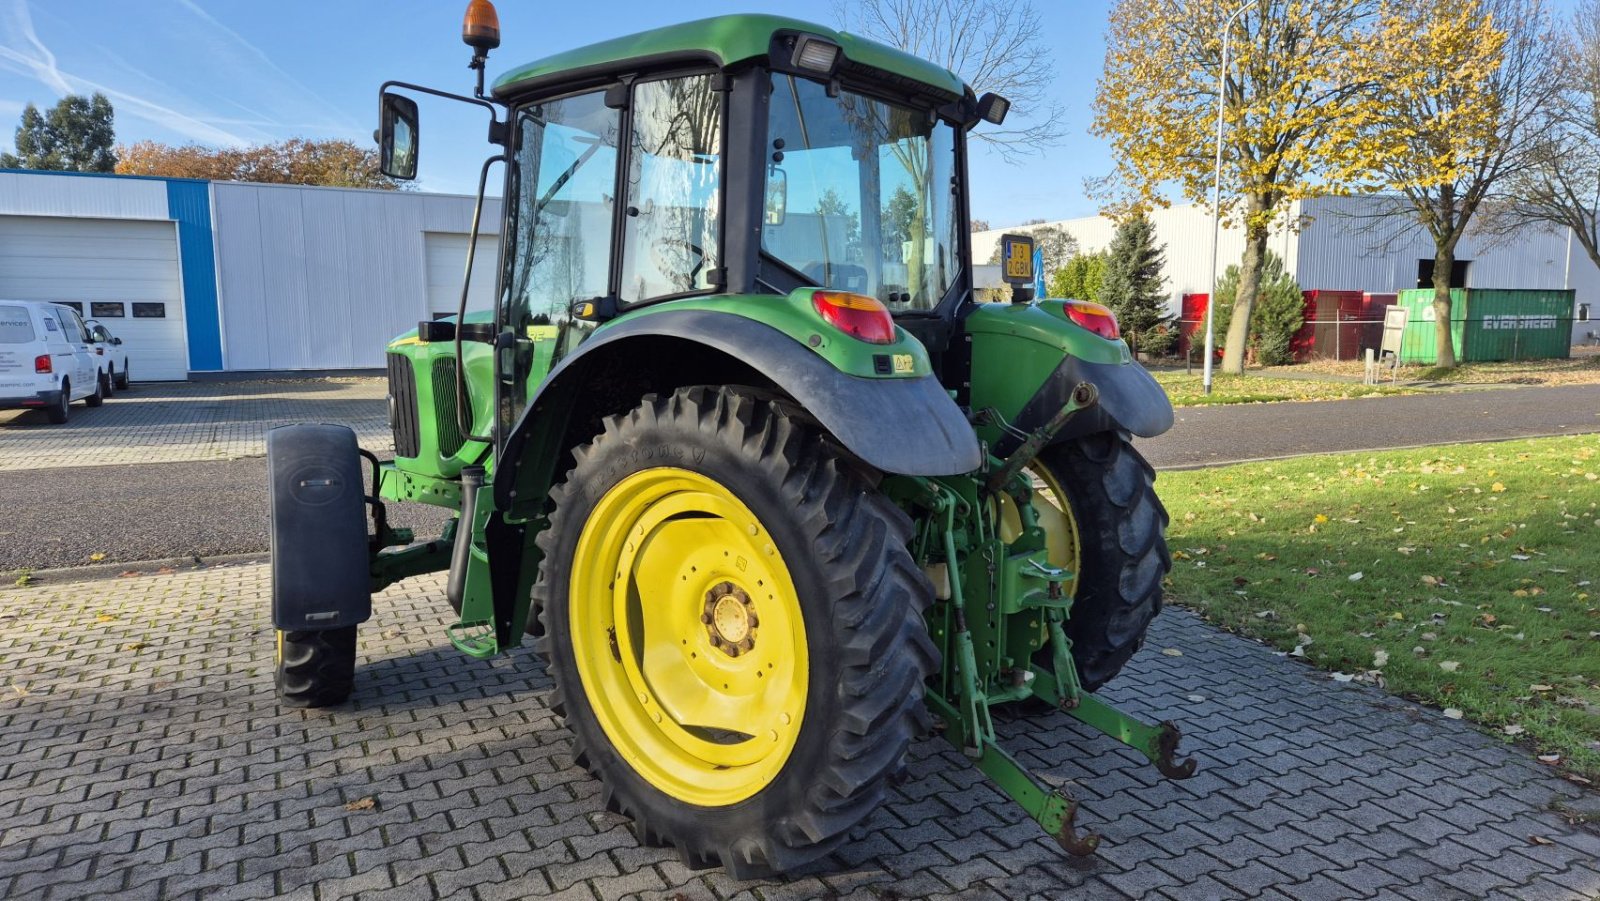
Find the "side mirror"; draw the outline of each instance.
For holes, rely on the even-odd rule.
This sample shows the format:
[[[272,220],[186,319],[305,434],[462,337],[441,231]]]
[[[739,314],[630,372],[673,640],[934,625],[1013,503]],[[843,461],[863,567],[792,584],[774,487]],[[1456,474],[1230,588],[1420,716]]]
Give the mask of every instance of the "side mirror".
[[[410,180],[416,178],[419,145],[418,120],[418,108],[415,101],[403,96],[385,92],[381,99],[381,122],[379,135],[380,149],[380,171],[385,176],[401,180]]]
[[[1590,318],[1590,303],[1582,303],[1578,305],[1578,312],[1577,319],[1581,322],[1587,322]]]
[[[977,114],[981,120],[994,125],[1002,124],[1009,110],[1010,102],[1005,98],[992,92],[987,92],[977,101]]]
[[[122,345],[122,339],[119,337],[114,337],[111,339],[111,343],[116,346]]]
[[[783,224],[786,216],[787,192],[787,180],[785,171],[775,166],[769,166],[765,194],[764,225],[779,226]]]

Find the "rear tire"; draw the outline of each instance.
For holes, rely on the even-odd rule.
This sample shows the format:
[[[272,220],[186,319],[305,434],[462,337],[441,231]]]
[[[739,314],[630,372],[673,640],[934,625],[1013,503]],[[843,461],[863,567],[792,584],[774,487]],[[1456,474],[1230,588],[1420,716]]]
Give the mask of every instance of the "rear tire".
[[[46,416],[49,423],[54,424],[66,424],[70,417],[70,383],[63,379],[60,397],[57,403],[46,409]]]
[[[336,705],[347,699],[353,688],[356,648],[357,626],[321,631],[277,631],[278,641],[274,682],[283,706],[312,708]]]
[[[1154,470],[1133,447],[1126,434],[1105,431],[1047,448],[1034,464],[1043,467],[1067,495],[1081,548],[1077,589],[1065,630],[1071,642],[1080,682],[1086,691],[1096,691],[1116,676],[1142,644],[1148,627],[1163,605],[1163,580],[1171,565],[1165,537],[1168,516],[1154,490]]]
[[[929,727],[922,686],[939,661],[922,616],[933,590],[906,550],[912,525],[871,483],[782,405],[724,388],[692,387],[605,420],[603,433],[575,452],[575,466],[551,496],[556,508],[539,540],[545,558],[532,596],[545,626],[539,644],[555,684],[553,707],[573,733],[577,761],[602,781],[607,807],[630,817],[641,842],[675,846],[689,867],[722,865],[739,880],[789,870],[830,852],[882,801],[913,737]]]

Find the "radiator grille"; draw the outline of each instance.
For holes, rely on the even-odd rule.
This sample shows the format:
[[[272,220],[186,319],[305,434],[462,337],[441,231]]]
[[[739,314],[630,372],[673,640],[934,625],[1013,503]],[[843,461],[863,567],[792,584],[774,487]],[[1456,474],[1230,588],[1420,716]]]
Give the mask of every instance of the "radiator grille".
[[[389,414],[397,457],[417,457],[420,451],[420,436],[418,420],[418,401],[412,363],[408,356],[390,353],[388,357],[388,372]]]
[[[457,412],[456,360],[452,357],[435,359],[432,369],[432,384],[439,450],[439,454],[444,457],[452,456],[459,450],[464,442],[459,427]]]

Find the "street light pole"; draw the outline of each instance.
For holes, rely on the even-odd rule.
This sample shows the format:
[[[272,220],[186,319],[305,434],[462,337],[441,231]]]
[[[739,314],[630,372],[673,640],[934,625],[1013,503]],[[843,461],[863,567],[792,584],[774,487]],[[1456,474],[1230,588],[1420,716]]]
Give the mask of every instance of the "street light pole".
[[[1230,15],[1222,29],[1221,63],[1218,76],[1218,92],[1215,165],[1212,203],[1213,209],[1213,230],[1211,251],[1210,292],[1207,305],[1203,378],[1203,393],[1208,395],[1212,392],[1215,337],[1214,332],[1214,319],[1217,302],[1219,237],[1220,233],[1220,183],[1222,171],[1226,79],[1228,73],[1229,43],[1232,27],[1241,14],[1257,5],[1258,0],[1249,0]]]

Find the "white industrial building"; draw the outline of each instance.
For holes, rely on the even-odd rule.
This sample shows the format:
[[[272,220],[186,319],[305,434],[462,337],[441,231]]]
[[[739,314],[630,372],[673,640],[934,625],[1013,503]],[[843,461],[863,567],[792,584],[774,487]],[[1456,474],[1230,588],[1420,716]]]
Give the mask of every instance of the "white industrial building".
[[[1298,228],[1278,228],[1271,237],[1268,248],[1281,257],[1302,288],[1386,293],[1432,285],[1433,243],[1425,233],[1401,217],[1374,217],[1389,200],[1372,197],[1328,197],[1294,203],[1284,221],[1298,223]],[[1469,231],[1456,248],[1461,287],[1574,289],[1578,307],[1587,304],[1592,316],[1600,315],[1600,272],[1567,229],[1528,228],[1512,238],[1491,237]],[[1183,295],[1209,293],[1213,220],[1206,206],[1186,205],[1152,211],[1150,217],[1166,253],[1166,274],[1173,315],[1179,314]],[[1117,226],[1104,216],[1045,223],[1065,229],[1086,253],[1106,249]],[[1219,270],[1238,263],[1244,248],[1243,230],[1224,228],[1219,241]],[[972,235],[974,260],[987,263],[1001,235],[1038,226],[983,231]],[[1574,343],[1579,343],[1592,330],[1600,330],[1600,323],[1575,321],[1573,325]]]
[[[0,298],[71,303],[124,339],[130,351],[130,368],[139,380],[182,380],[192,373],[381,368],[386,343],[393,336],[457,306],[474,198],[403,192],[8,170],[0,172]],[[492,295],[500,202],[490,200],[483,211],[488,236],[480,238],[470,306],[486,309]]]

